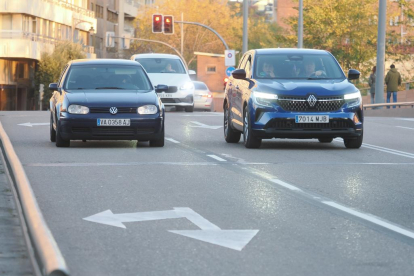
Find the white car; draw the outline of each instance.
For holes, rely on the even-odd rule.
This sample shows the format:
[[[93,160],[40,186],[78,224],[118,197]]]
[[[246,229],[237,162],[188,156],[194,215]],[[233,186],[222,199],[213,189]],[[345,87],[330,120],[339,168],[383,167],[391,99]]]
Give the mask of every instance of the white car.
[[[194,107],[197,109],[201,109],[206,110],[213,111],[213,96],[211,92],[205,83],[200,81],[193,81],[195,87],[194,98],[194,103],[195,103]]]
[[[163,84],[168,86],[169,88],[168,92],[157,93],[158,95],[165,106],[175,106],[177,110],[181,110],[184,108],[186,112],[193,112],[194,108],[194,85],[191,80],[187,70],[179,56],[168,54],[136,54],[131,57],[131,60],[134,60],[140,63],[146,71],[153,85]]]

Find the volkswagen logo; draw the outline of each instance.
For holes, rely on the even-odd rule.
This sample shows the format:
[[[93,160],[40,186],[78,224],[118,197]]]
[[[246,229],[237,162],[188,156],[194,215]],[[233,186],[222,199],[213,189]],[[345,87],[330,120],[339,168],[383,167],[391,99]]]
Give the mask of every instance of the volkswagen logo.
[[[116,107],[110,107],[109,112],[114,115],[117,114],[118,110]]]
[[[316,97],[314,95],[310,95],[307,100],[310,106],[310,107],[314,107],[317,101]]]

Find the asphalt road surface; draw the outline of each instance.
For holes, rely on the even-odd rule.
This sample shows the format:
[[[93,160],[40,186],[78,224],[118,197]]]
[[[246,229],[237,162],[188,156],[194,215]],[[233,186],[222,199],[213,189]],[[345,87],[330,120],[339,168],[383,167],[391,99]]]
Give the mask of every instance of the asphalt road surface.
[[[392,118],[366,118],[363,146],[359,149],[346,149],[341,138],[324,145],[316,140],[264,140],[260,149],[254,150],[244,148],[243,143],[228,144],[223,140],[222,113],[203,113],[167,112],[166,117],[166,143],[164,148],[150,148],[148,144],[131,141],[72,141],[70,148],[57,148],[49,140],[49,112],[0,112],[0,119],[13,144],[31,183],[44,216],[66,260],[72,275],[414,275],[414,119]],[[21,125],[29,122],[39,125]]]

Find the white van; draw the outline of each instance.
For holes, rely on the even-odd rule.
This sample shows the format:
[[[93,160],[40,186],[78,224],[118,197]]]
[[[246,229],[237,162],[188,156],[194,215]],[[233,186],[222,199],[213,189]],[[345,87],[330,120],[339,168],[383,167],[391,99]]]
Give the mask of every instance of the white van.
[[[131,57],[131,60],[134,60],[140,63],[146,71],[153,85],[156,86],[160,84],[168,85],[169,89],[168,92],[157,93],[158,95],[165,106],[175,106],[177,110],[181,110],[184,108],[186,112],[193,112],[194,108],[194,85],[191,80],[189,74],[180,57],[176,55],[166,54],[136,54]]]

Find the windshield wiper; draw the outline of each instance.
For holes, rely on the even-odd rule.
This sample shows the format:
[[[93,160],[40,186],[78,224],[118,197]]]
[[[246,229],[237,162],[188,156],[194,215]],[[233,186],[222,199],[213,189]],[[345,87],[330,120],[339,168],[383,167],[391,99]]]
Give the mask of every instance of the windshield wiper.
[[[98,87],[94,89],[97,89],[95,90],[102,89],[123,89],[125,88],[115,87]]]

